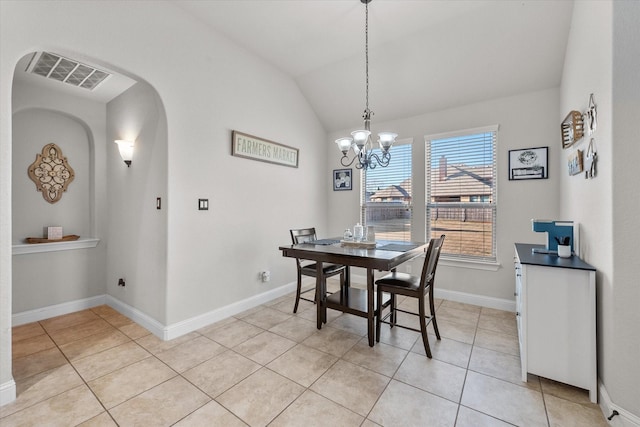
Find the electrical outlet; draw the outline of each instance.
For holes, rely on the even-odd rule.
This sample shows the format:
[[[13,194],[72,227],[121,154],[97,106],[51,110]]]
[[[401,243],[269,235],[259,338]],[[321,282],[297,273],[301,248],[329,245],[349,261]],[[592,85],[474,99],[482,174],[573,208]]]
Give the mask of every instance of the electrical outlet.
[[[159,210],[161,209],[161,198],[159,197],[157,197],[156,202],[156,209]]]
[[[198,199],[198,209],[201,210],[208,210],[209,208],[209,206],[208,199]]]
[[[118,286],[126,287],[125,286],[125,280],[123,278],[119,278],[118,282]]]
[[[261,273],[261,278],[262,282],[269,282],[270,280],[270,271],[264,271],[262,272]]]

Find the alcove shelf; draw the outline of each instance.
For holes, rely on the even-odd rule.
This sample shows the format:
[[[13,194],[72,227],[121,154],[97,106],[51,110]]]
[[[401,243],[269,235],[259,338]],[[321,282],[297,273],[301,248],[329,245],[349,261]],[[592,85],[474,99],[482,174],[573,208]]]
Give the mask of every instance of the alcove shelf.
[[[93,248],[97,246],[100,241],[99,238],[82,237],[79,239],[74,241],[43,243],[34,244],[20,243],[12,245],[12,255],[20,255],[36,253],[50,252],[54,252],[68,250]]]

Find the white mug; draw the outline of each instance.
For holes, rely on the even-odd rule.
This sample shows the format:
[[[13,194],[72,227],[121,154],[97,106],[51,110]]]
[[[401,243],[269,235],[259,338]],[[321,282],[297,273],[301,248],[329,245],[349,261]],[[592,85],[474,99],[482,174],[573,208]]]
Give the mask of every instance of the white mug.
[[[558,245],[558,256],[563,258],[567,258],[571,257],[571,246],[569,245]]]

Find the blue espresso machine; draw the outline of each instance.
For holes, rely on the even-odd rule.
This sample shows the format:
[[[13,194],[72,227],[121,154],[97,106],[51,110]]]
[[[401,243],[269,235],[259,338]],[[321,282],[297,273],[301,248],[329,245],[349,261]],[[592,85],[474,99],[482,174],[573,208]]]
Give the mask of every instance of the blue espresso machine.
[[[561,239],[568,236],[570,239],[569,243],[572,253],[577,253],[578,226],[572,221],[540,220],[535,219],[531,219],[533,232],[547,232],[547,241],[545,249],[537,248],[532,249],[534,253],[551,254],[557,254],[558,244],[556,238]]]

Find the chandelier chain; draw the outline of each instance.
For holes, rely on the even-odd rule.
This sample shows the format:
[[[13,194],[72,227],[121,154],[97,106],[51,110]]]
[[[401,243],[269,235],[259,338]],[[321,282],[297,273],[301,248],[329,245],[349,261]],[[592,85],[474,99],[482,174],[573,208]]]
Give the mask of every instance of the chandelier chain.
[[[369,39],[368,34],[368,4],[373,0],[360,0],[361,3],[365,4],[365,68],[366,84],[365,88],[366,96],[366,107],[363,115],[364,123],[364,127],[359,130],[351,132],[351,137],[343,137],[336,140],[335,141],[343,155],[340,161],[343,167],[348,167],[355,163],[355,167],[362,170],[373,169],[377,166],[383,167],[387,167],[390,162],[391,155],[389,151],[395,141],[397,134],[392,132],[382,132],[378,133],[378,142],[380,146],[380,152],[375,153],[372,143],[370,124],[373,113],[369,108],[369,54],[368,43]],[[354,156],[349,160],[348,152],[353,151]]]
[[[366,104],[365,115],[368,115],[369,109],[369,66],[368,43],[368,1],[365,5],[365,58],[366,80]]]

